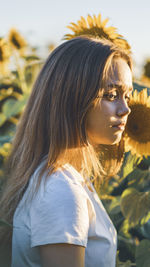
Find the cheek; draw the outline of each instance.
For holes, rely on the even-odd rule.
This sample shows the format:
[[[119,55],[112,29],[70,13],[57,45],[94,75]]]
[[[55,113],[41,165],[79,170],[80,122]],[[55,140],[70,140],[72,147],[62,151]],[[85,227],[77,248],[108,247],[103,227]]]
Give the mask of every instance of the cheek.
[[[101,105],[99,105],[96,107],[90,110],[87,115],[87,128],[88,130],[93,132],[94,131],[97,129],[101,128],[101,130],[106,128],[109,123],[110,123],[111,119],[111,117],[114,117],[115,115],[116,110],[116,106],[114,102],[105,101],[101,101]]]
[[[115,116],[116,112],[116,106],[115,102],[105,101],[106,100],[102,101],[101,105],[102,111],[102,116],[105,117],[106,121],[108,118],[108,121],[111,117]]]
[[[111,127],[115,117],[116,108],[116,104],[113,102],[103,101],[101,104],[101,106],[98,106],[90,110],[87,115],[86,124],[86,132],[89,139],[91,143],[96,145],[99,144],[105,144],[109,145],[114,143],[120,141],[120,136],[119,138],[118,134],[116,139],[116,134],[113,132]]]

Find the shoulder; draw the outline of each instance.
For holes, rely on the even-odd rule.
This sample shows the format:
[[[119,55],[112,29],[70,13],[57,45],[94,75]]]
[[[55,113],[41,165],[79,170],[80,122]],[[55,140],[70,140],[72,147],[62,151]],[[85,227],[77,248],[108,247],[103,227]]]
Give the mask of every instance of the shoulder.
[[[57,182],[58,183],[62,183],[70,185],[77,185],[83,187],[84,183],[85,183],[83,178],[71,165],[67,164],[66,164],[61,168],[60,168],[54,173],[52,175],[48,177],[48,186],[52,185],[52,184]]]
[[[88,197],[86,192],[84,188],[84,184],[85,184],[83,177],[70,165],[67,164],[62,167],[64,168],[59,168],[57,171],[50,175],[44,174],[41,181],[38,191],[35,198],[35,201],[41,202],[46,201],[53,203],[54,202],[55,204],[59,202],[60,201],[64,202],[69,200],[76,201],[80,201],[84,200]],[[39,170],[38,172],[36,171],[32,180],[32,184],[34,187],[39,175]]]
[[[45,188],[44,193],[47,193],[53,197],[55,196],[53,195],[57,196],[57,198],[61,199],[61,198],[65,199],[69,199],[71,198],[80,200],[87,197],[87,195],[84,189],[84,183],[85,183],[83,178],[72,166],[66,165],[63,168],[59,169],[54,173],[48,177],[47,178],[46,184]]]

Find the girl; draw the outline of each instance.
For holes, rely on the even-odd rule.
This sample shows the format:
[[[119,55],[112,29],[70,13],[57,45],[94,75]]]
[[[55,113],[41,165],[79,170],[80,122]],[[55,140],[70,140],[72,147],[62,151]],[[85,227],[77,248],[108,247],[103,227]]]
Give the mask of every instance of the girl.
[[[131,58],[127,53],[108,41],[84,37],[78,37],[64,43],[58,47],[50,54],[37,79],[25,110],[17,129],[16,135],[13,142],[13,148],[9,160],[9,177],[2,201],[5,218],[9,223],[13,223],[12,254],[12,267],[100,267],[115,267],[117,242],[116,231],[101,202],[89,178],[92,174],[95,178],[104,173],[98,154],[100,145],[113,145],[120,142],[130,111],[128,104],[132,88]]]

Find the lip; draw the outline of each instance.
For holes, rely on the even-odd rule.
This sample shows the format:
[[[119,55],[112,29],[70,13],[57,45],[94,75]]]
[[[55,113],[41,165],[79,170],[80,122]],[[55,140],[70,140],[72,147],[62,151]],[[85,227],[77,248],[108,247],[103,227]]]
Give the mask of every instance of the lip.
[[[111,127],[122,131],[126,130],[125,129],[125,127],[126,123],[124,122],[120,122],[115,124]]]

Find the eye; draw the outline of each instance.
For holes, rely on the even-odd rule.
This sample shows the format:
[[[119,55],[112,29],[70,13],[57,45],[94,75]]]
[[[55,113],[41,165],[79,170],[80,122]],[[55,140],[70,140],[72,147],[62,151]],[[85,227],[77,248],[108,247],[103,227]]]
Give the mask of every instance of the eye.
[[[125,97],[126,101],[129,102],[131,98],[131,94],[127,94]]]
[[[117,99],[118,98],[118,94],[117,91],[113,91],[115,92],[104,93],[103,98],[109,101],[113,101]]]
[[[127,96],[125,97],[128,103],[130,100],[130,96]]]

